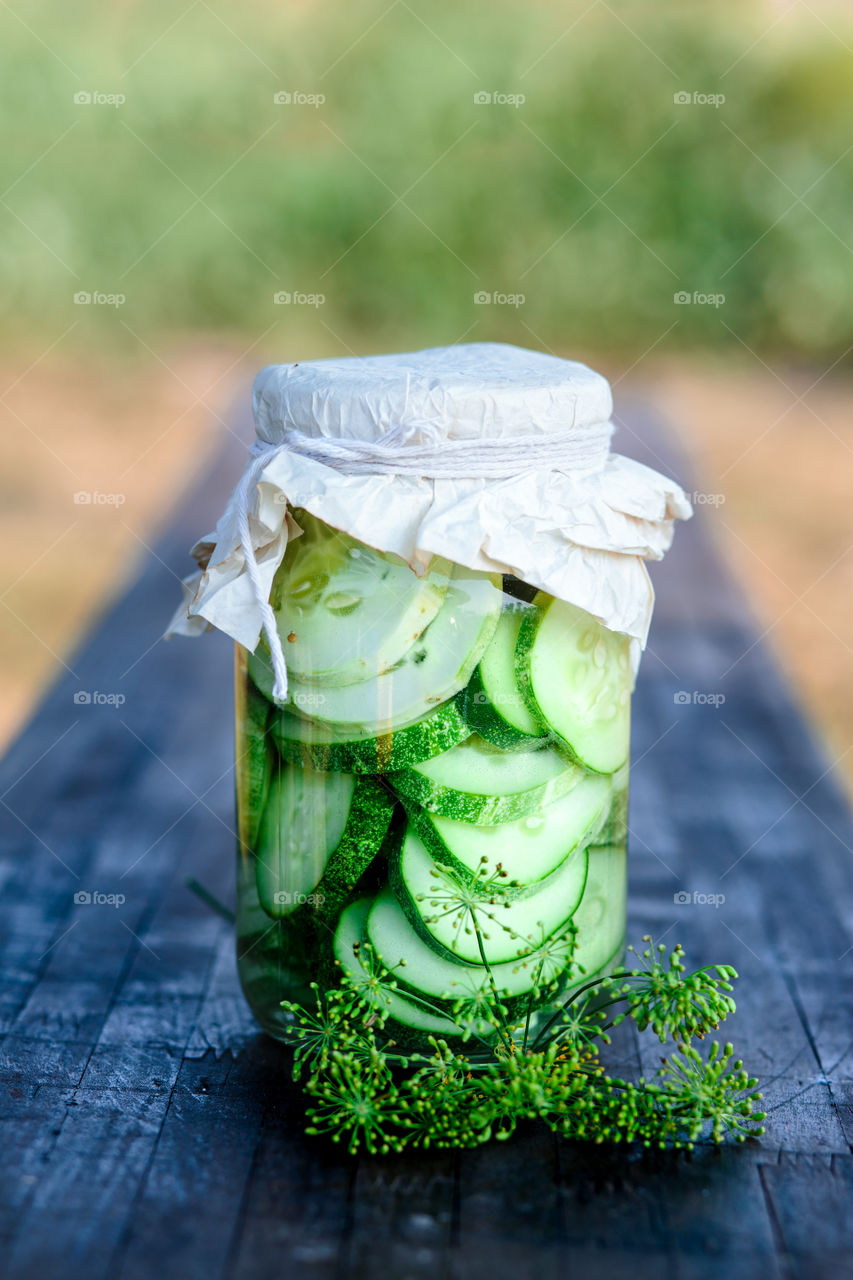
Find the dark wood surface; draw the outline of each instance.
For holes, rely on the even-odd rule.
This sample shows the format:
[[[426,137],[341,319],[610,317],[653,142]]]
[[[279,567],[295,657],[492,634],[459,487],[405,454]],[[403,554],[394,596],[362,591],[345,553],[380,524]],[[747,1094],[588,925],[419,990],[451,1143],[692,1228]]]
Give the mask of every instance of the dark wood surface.
[[[1,1116],[0,1254],[8,1277],[116,1280],[314,1277],[488,1277],[775,1280],[853,1275],[853,822],[821,751],[713,548],[713,519],[702,508],[654,575],[659,604],[636,695],[631,820],[631,934],[683,941],[693,962],[731,961],[743,975],[729,1034],[764,1084],[769,1114],[765,1138],[742,1147],[700,1147],[691,1157],[569,1145],[532,1126],[510,1143],[463,1154],[351,1159],[300,1131],[300,1096],[288,1079],[285,1052],[257,1032],[237,986],[230,927],[185,887],[193,876],[226,902],[232,899],[232,651],[222,636],[159,643],[194,537],[210,528],[241,463],[242,445],[231,439],[213,467],[51,692],[2,764]],[[660,428],[640,406],[631,407],[616,446],[685,477]],[[617,1050],[635,1064],[654,1066],[655,1048],[626,1036]],[[123,695],[123,705],[74,702],[79,691]],[[80,892],[125,895],[120,905],[74,903]],[[679,892],[726,895],[724,904],[674,902]],[[724,694],[721,706],[693,698]]]

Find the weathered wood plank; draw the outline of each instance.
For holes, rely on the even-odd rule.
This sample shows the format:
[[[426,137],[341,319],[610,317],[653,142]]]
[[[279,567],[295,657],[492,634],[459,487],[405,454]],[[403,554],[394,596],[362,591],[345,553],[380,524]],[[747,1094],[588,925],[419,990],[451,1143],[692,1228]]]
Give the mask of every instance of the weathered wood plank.
[[[853,1199],[853,1159],[849,1156],[834,1156],[830,1163],[815,1157],[783,1154],[778,1164],[761,1166],[760,1173],[768,1201],[786,1275],[809,1280],[816,1276],[844,1276],[850,1274],[853,1257],[853,1216],[849,1210]]]
[[[364,1157],[359,1162],[353,1184],[344,1244],[339,1266],[342,1276],[371,1280],[393,1274],[422,1277],[445,1274],[448,1269],[454,1230],[455,1162],[452,1153],[405,1153],[399,1158]],[[382,1250],[376,1248],[377,1240],[383,1240]]]
[[[232,1246],[232,1261],[228,1274],[236,1280],[279,1280],[282,1274],[296,1274],[318,1280],[339,1275],[341,1241],[349,1226],[349,1206],[356,1161],[343,1159],[338,1149],[308,1139],[300,1133],[299,1125],[302,1103],[294,1086],[284,1078],[281,1053],[276,1064],[267,1059],[267,1069],[280,1069],[273,1077],[262,1133],[247,1182],[241,1218]]]
[[[106,1090],[77,1092],[66,1104],[69,1110],[28,1206],[19,1218],[18,1227],[8,1253],[5,1274],[13,1280],[19,1277],[85,1275],[95,1278],[113,1276],[111,1257],[122,1233],[134,1197],[157,1141],[168,1099],[156,1093]]]
[[[0,1232],[18,1277],[207,1276],[241,1280],[297,1270],[318,1276],[443,1274],[471,1278],[566,1276],[758,1280],[843,1272],[850,1198],[853,918],[853,822],[823,758],[713,548],[706,516],[681,529],[663,571],[655,572],[659,606],[636,693],[631,810],[631,934],[683,941],[692,964],[729,960],[744,974],[730,1035],[764,1082],[770,1116],[763,1143],[687,1156],[654,1156],[561,1143],[532,1127],[512,1142],[459,1156],[351,1160],[330,1145],[301,1136],[301,1097],[287,1080],[285,1052],[258,1033],[238,988],[230,928],[185,888],[193,875],[226,902],[232,898],[231,652],[226,641],[158,643],[191,542],[212,521],[240,464],[236,445],[224,454],[142,566],[138,582],[108,613],[0,766],[0,790],[9,806],[0,834],[0,882],[11,925],[0,939],[0,1122],[11,1135],[0,1175]],[[641,457],[643,440],[685,479],[656,423],[635,405],[621,447]],[[628,1070],[653,1069],[660,1047],[624,1027],[611,1053]],[[122,708],[75,705],[78,688],[123,692]],[[78,890],[125,893],[121,907],[74,904]],[[715,906],[693,894],[725,895]]]
[[[173,1093],[158,1142],[129,1226],[117,1246],[110,1275],[125,1280],[149,1280],[155,1257],[157,1273],[163,1280],[185,1280],[186,1275],[224,1276],[243,1201],[245,1185],[263,1126],[264,1099],[246,1091],[214,1094],[192,1094],[179,1086]]]

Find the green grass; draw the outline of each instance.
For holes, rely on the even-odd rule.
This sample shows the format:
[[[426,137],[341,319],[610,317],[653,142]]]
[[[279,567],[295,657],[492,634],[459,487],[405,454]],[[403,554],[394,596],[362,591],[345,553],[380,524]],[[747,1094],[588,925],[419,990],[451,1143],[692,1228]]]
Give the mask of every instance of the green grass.
[[[272,326],[279,348],[315,332],[327,347],[411,347],[469,337],[581,350],[643,351],[672,325],[666,347],[745,343],[760,351],[823,355],[853,344],[851,231],[853,152],[845,156],[853,107],[853,27],[832,36],[818,20],[765,33],[771,20],[763,6],[622,2],[573,6],[404,2],[267,4],[199,0],[186,11],[172,0],[119,5],[35,3],[23,10],[0,9],[0,99],[8,123],[0,170],[5,340],[57,334],[76,320],[75,341],[119,342],[190,330],[219,331],[252,340]],[[74,305],[76,290],[126,295],[122,307]],[[678,90],[726,94],[722,106],[674,104]],[[74,104],[75,91],[125,94],[119,107]],[[723,306],[673,304],[678,290],[726,295]],[[525,94],[524,105],[476,105],[477,90]],[[321,307],[275,305],[278,290],[325,296]],[[280,90],[326,95],[322,106],[274,104]],[[520,306],[475,304],[478,290],[525,296]]]

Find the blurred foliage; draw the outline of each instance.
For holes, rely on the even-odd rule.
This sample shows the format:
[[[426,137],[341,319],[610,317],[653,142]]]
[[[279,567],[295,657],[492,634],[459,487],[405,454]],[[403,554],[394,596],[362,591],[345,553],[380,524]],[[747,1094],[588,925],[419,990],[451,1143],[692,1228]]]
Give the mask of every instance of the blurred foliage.
[[[6,5],[0,11],[0,100],[8,124],[0,168],[6,342],[80,321],[78,335],[103,337],[212,329],[256,338],[271,326],[318,329],[373,347],[499,337],[534,345],[643,352],[673,324],[667,346],[744,342],[755,349],[811,355],[839,351],[853,343],[849,210],[853,207],[853,26],[808,16],[779,23],[763,4],[620,0],[568,6],[503,0],[480,6],[417,0],[238,4],[233,0],[61,4],[34,0],[19,19]],[[123,306],[74,306],[75,291],[126,295]],[[325,295],[323,306],[274,303],[277,291]],[[725,305],[674,304],[679,291],[725,295]],[[525,296],[523,304],[477,305],[479,291]],[[524,94],[523,104],[476,104],[476,93]],[[78,93],[124,94],[119,106],[73,101]],[[325,96],[325,102],[275,103],[276,92]],[[723,104],[673,101],[679,94],[725,94]]]

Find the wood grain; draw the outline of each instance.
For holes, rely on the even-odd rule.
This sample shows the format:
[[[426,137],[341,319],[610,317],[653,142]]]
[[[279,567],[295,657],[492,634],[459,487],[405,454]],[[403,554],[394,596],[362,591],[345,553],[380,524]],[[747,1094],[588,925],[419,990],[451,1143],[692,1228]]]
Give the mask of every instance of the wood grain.
[[[237,985],[230,928],[186,888],[193,876],[226,902],[232,894],[231,652],[227,640],[159,642],[193,539],[212,524],[241,463],[241,442],[230,438],[211,472],[200,480],[124,595],[114,603],[0,765],[0,869],[5,925],[0,943],[0,1120],[2,1131],[0,1235],[5,1274],[15,1280],[187,1279],[258,1280],[296,1273],[319,1277],[531,1277],[791,1279],[850,1275],[853,1112],[853,822],[824,758],[714,549],[707,514],[681,529],[665,565],[653,567],[659,606],[636,693],[631,808],[631,934],[683,941],[692,962],[731,961],[743,974],[730,1035],[763,1081],[770,1111],[766,1138],[741,1148],[698,1147],[691,1157],[564,1144],[532,1125],[511,1142],[470,1153],[356,1160],[300,1133],[301,1102],[281,1048],[257,1033]],[[625,410],[620,448],[688,480],[653,412],[636,404]],[[625,1070],[654,1065],[655,1050],[624,1028],[612,1051]],[[74,703],[79,689],[123,693],[120,708]],[[124,895],[120,906],[74,903],[79,891]],[[693,895],[725,895],[715,907]]]

